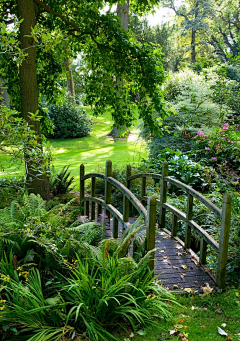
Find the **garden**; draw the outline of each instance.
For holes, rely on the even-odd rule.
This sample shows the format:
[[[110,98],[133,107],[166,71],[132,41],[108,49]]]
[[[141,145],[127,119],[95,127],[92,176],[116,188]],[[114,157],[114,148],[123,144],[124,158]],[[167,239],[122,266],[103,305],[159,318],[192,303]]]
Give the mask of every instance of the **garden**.
[[[191,1],[179,5],[172,1],[134,0],[130,2],[108,1],[108,10],[104,1],[62,1],[18,0],[16,4],[6,0],[1,0],[0,13],[3,19],[0,23],[0,300],[0,340],[5,341],[131,341],[165,341],[240,340],[239,318],[240,309],[240,122],[239,15],[235,5],[226,0],[221,4],[203,1],[197,5]],[[221,209],[224,194],[229,193],[232,198],[231,222],[228,252],[226,285],[225,289],[211,288],[207,283],[198,290],[165,287],[148,265],[155,250],[147,250],[143,216],[137,217],[137,210],[130,205],[130,222],[117,239],[108,232],[113,223],[101,210],[92,222],[82,208],[80,197],[80,164],[84,164],[86,173],[105,173],[105,162],[110,159],[113,165],[112,177],[126,186],[127,180],[127,165],[131,165],[132,175],[143,172],[161,174],[163,163],[167,161],[169,176],[192,187]],[[221,220],[206,207],[193,199],[193,220],[218,243],[220,237]],[[175,14],[174,21],[151,27],[143,14],[151,13],[156,5],[171,9]],[[185,212],[187,208],[187,193],[168,183],[168,203]],[[145,196],[159,198],[162,189],[159,181],[146,178]],[[213,274],[217,266],[217,253],[207,246],[207,271]],[[123,214],[124,209],[123,196],[111,188],[111,204]],[[131,192],[142,201],[142,181],[136,179],[131,182]],[[107,190],[103,179],[95,179],[95,193],[102,199]],[[193,230],[191,237],[191,248],[196,255],[200,256],[200,239]],[[185,221],[177,220],[177,237],[184,241]],[[166,213],[166,228],[170,231],[173,223],[171,214]],[[85,197],[92,196],[90,180],[86,180]]]

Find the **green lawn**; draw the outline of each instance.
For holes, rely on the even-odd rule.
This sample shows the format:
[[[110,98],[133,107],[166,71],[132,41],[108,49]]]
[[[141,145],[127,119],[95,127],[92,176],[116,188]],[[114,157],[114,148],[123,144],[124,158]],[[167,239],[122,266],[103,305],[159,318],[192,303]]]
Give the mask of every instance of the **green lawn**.
[[[110,113],[106,112],[102,117],[94,117],[93,131],[88,137],[72,139],[65,139],[51,140],[54,157],[53,164],[56,170],[60,170],[64,165],[70,165],[71,175],[74,175],[78,189],[79,169],[79,164],[84,163],[86,168],[86,172],[103,170],[106,160],[111,159],[114,166],[121,168],[130,163],[131,165],[139,163],[141,157],[146,157],[147,153],[145,143],[138,138],[139,130],[137,127],[132,128],[129,137],[125,139],[113,139],[106,136],[111,130],[112,121]],[[12,166],[7,170],[11,176],[18,176],[23,174],[24,170],[24,165],[20,166],[21,167]],[[5,155],[0,155],[0,162],[8,160]],[[0,173],[0,176],[8,174],[6,173]]]
[[[152,326],[146,329],[143,329],[139,332],[145,334],[140,336],[136,332],[134,338],[129,338],[129,335],[119,339],[122,341],[161,341],[170,340],[175,341],[181,340],[188,341],[216,341],[227,340],[240,341],[240,291],[233,289],[217,295],[213,294],[207,297],[204,297],[197,295],[189,297],[178,296],[178,302],[183,306],[179,307],[173,307],[173,317],[172,321],[167,321],[163,320],[157,322]],[[220,335],[219,336],[217,327],[220,327],[229,335],[225,337]],[[170,335],[170,332],[176,330],[176,334]]]

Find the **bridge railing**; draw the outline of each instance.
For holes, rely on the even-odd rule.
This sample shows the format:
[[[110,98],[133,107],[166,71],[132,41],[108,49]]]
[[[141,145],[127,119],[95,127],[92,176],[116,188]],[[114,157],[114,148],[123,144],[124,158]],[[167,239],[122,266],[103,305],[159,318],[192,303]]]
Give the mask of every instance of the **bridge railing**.
[[[151,251],[155,246],[156,212],[156,205],[159,205],[158,227],[165,229],[166,221],[166,212],[170,212],[172,215],[171,237],[176,237],[177,233],[177,221],[179,219],[185,222],[185,236],[184,247],[189,250],[191,242],[191,233],[193,229],[200,237],[200,256],[199,260],[200,264],[205,265],[206,263],[207,245],[209,245],[218,253],[218,261],[216,277],[216,283],[222,289],[225,285],[228,245],[230,229],[231,209],[231,197],[228,193],[223,197],[222,211],[210,201],[198,192],[189,186],[175,179],[168,176],[168,166],[167,162],[163,162],[162,174],[146,173],[142,173],[131,175],[131,166],[128,165],[126,171],[126,187],[121,183],[112,177],[112,163],[109,159],[106,163],[105,175],[100,173],[92,173],[85,175],[84,165],[80,165],[80,203],[83,210],[85,202],[85,214],[89,216],[89,207],[91,204],[91,220],[95,220],[95,207],[97,203],[97,215],[102,214],[102,208],[104,208],[104,212],[110,220],[110,214],[113,218],[113,234],[114,238],[118,238],[118,224],[119,220],[125,227],[129,224],[129,202],[133,205],[138,212],[144,216],[147,229],[147,249]],[[193,198],[195,198],[203,204],[218,217],[221,219],[221,227],[219,243],[214,240],[204,229],[193,220]],[[187,209],[185,213],[181,211],[172,205],[167,203],[167,191],[168,183],[169,183],[181,189],[187,193]],[[159,180],[161,185],[160,193],[160,197],[157,201],[154,197],[147,198],[146,193],[146,179],[148,178]],[[111,198],[112,186],[121,192],[123,196],[123,214],[120,213],[118,209],[111,205]],[[96,178],[102,178],[105,182],[105,196],[104,200],[96,197],[95,194]],[[130,185],[131,181],[138,178],[142,178],[141,193],[140,201],[130,190]],[[91,193],[90,197],[85,196],[85,180],[91,179]],[[149,266],[153,269],[154,263],[152,258]],[[147,201],[147,209],[143,206]]]
[[[127,186],[130,190],[130,182],[135,179],[142,178],[141,193],[141,198],[142,204],[146,199],[146,179],[151,178],[160,181],[160,197],[157,201],[159,208],[158,226],[162,229],[165,229],[166,221],[166,212],[172,212],[172,217],[171,236],[176,237],[178,228],[177,221],[179,219],[185,222],[185,234],[184,247],[189,250],[191,243],[191,233],[193,229],[200,237],[200,251],[199,264],[206,265],[207,244],[217,252],[218,258],[217,271],[215,280],[218,286],[222,289],[225,285],[226,271],[228,247],[230,229],[231,213],[231,197],[228,193],[223,197],[222,208],[221,210],[204,196],[189,186],[169,176],[168,175],[168,163],[164,161],[162,168],[162,174],[146,173],[142,173],[131,175],[131,167],[128,165],[127,174]],[[209,209],[214,214],[221,219],[221,224],[220,239],[218,243],[199,225],[193,220],[193,199],[195,198]],[[187,209],[185,213],[181,211],[172,205],[167,203],[167,193],[168,183],[177,187],[184,191],[187,195]]]
[[[105,175],[100,173],[90,173],[85,175],[85,168],[83,164],[80,165],[80,203],[81,209],[91,220],[95,220],[96,206],[97,203],[97,217],[102,213],[102,209],[104,209],[104,213],[110,222],[110,217],[112,214],[113,220],[113,237],[118,239],[118,227],[120,221],[124,229],[129,225],[129,203],[131,203],[139,213],[143,215],[145,222],[147,231],[146,235],[147,243],[147,251],[153,250],[155,247],[156,214],[156,199],[150,196],[147,200],[147,210],[130,190],[121,183],[112,177],[112,163],[109,159],[106,163]],[[112,187],[115,187],[123,196],[123,214],[115,207],[111,203],[111,197]],[[105,182],[105,189],[104,200],[95,196],[96,183],[96,178],[102,178]],[[85,196],[85,182],[87,179],[91,179],[91,196]],[[154,253],[152,253],[150,257],[149,264],[150,269],[154,269]],[[91,210],[89,209],[91,204]]]

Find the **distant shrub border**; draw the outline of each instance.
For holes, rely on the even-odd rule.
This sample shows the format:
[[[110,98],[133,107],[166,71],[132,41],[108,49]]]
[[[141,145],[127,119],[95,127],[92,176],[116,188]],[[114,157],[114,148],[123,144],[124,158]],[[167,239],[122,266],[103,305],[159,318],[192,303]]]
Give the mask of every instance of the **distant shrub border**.
[[[50,106],[49,111],[49,115],[54,125],[54,131],[52,137],[55,138],[76,138],[81,137],[88,136],[92,129],[92,121],[87,115],[84,109],[77,106],[69,101],[68,102],[58,105],[55,104]]]

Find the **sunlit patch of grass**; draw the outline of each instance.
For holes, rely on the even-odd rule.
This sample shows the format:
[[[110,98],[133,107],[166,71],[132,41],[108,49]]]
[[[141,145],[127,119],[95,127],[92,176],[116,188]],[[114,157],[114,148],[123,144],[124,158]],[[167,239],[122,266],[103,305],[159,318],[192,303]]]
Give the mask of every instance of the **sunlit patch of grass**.
[[[110,112],[106,111],[103,116],[97,117],[93,117],[93,130],[89,136],[83,138],[69,139],[51,139],[54,157],[53,164],[56,170],[60,170],[66,165],[70,165],[69,169],[74,177],[77,185],[76,188],[79,189],[79,167],[81,163],[85,164],[86,172],[95,171],[100,168],[103,170],[106,160],[111,159],[113,164],[121,168],[125,167],[128,163],[132,165],[140,162],[141,157],[146,157],[147,153],[146,148],[146,144],[138,138],[139,130],[136,126],[131,128],[131,133],[128,138],[122,139],[114,139],[107,136],[111,130],[111,127],[113,123]],[[14,164],[7,170],[12,173],[11,178],[14,174],[20,176],[24,174],[24,164],[16,168]],[[6,164],[7,159],[6,155],[0,155],[0,162],[2,161]],[[91,109],[87,107],[87,111],[91,114]],[[0,174],[5,176],[5,172]]]

